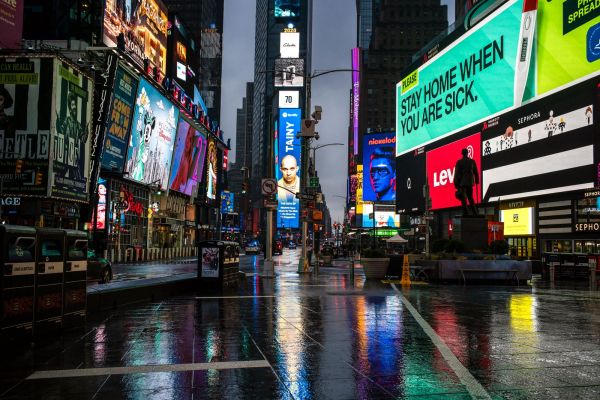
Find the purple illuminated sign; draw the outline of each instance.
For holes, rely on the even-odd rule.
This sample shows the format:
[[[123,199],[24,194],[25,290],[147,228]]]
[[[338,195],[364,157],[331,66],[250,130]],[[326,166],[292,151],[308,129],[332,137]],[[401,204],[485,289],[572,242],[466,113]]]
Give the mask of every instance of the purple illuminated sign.
[[[353,48],[352,51],[352,85],[353,91],[352,100],[353,102],[352,107],[353,123],[354,145],[354,155],[358,154],[358,143],[359,121],[359,112],[360,90],[360,74],[359,70],[360,66],[359,60],[360,52],[360,48]]]

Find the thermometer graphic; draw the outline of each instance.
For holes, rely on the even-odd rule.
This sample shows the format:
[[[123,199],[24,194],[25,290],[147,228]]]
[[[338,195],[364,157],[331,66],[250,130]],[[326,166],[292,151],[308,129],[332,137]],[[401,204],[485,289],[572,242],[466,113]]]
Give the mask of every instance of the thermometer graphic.
[[[517,57],[515,67],[514,96],[514,105],[517,107],[521,105],[527,82],[528,75],[535,32],[536,19],[538,0],[524,0],[519,37],[519,48],[517,52]]]

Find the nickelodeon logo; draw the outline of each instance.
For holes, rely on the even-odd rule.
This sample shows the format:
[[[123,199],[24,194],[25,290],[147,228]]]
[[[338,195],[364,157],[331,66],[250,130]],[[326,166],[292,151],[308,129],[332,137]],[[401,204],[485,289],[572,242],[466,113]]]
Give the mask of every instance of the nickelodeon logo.
[[[396,139],[395,136],[391,138],[388,137],[380,139],[371,139],[368,141],[368,145],[370,146],[375,145],[394,144],[396,143]]]

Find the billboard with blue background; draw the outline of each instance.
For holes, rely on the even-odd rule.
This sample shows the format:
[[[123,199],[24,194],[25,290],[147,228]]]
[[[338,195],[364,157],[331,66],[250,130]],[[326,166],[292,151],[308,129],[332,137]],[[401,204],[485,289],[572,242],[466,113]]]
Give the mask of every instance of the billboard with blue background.
[[[396,169],[395,150],[396,136],[394,132],[386,132],[388,133],[365,134],[363,137],[363,185],[362,200],[368,202],[372,201],[377,202],[391,202],[396,200]]]
[[[301,109],[279,109],[278,154],[278,164],[275,169],[278,188],[277,228],[298,228],[299,224],[299,219],[300,203],[295,194],[300,192],[301,186],[300,176],[301,158],[301,140],[295,136],[301,129]]]
[[[229,214],[234,213],[234,193],[227,191],[222,191],[221,194],[221,213],[224,214]]]

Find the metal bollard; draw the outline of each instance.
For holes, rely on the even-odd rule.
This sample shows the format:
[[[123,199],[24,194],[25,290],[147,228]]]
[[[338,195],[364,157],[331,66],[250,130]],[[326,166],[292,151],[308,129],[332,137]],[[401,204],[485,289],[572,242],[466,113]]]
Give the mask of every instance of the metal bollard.
[[[354,286],[354,258],[352,255],[351,260],[350,278],[351,282],[353,288]]]

